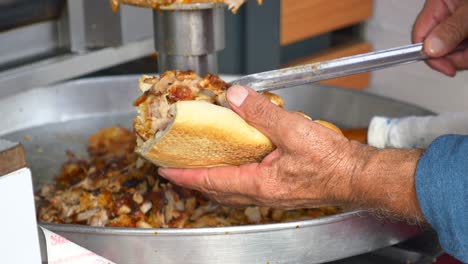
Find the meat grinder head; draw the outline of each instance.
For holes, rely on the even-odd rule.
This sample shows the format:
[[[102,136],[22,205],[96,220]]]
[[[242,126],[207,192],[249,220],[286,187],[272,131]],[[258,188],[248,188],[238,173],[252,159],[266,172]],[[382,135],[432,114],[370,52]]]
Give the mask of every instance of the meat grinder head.
[[[201,75],[218,72],[217,53],[225,48],[224,19],[224,11],[225,5],[222,3],[196,3],[194,4],[175,4],[167,6],[161,6],[159,10],[154,10],[155,47],[158,53],[158,64],[159,72],[163,72],[169,70],[192,70]]]

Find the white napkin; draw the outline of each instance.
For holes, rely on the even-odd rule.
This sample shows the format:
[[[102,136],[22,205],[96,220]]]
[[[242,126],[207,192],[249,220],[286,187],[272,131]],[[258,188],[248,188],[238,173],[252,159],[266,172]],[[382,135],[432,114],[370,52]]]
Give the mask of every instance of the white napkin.
[[[427,148],[433,140],[442,135],[451,134],[455,134],[468,135],[468,113],[451,113],[449,112],[436,115],[424,116],[411,116],[399,118],[393,118],[376,116],[371,120],[368,131],[368,144],[375,147],[382,148]]]

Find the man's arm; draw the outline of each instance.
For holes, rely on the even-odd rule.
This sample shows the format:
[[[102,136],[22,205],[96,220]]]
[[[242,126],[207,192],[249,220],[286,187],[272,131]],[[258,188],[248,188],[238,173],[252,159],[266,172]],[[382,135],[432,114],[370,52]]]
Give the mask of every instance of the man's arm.
[[[465,149],[454,151],[456,144],[441,152],[436,152],[436,146],[446,144],[434,142],[420,161],[422,150],[378,149],[348,140],[335,132],[311,121],[298,114],[285,111],[274,105],[267,99],[250,89],[237,86],[229,89],[227,97],[234,111],[270,138],[278,148],[259,163],[249,164],[237,167],[228,167],[201,169],[159,169],[160,174],[176,184],[201,191],[220,203],[234,205],[257,205],[281,208],[299,208],[336,204],[362,208],[411,221],[425,221],[424,216],[448,240],[453,240],[454,244],[446,245],[446,250],[465,261],[466,257],[456,252],[468,251],[466,244],[468,219],[466,215],[466,197],[468,166],[460,157],[465,157],[468,152],[468,142]],[[459,190],[459,195],[447,195],[452,190]],[[446,173],[452,173],[449,181],[444,181]],[[449,155],[461,155],[446,160]],[[444,196],[436,191],[445,191]],[[460,235],[463,240],[454,240]],[[455,160],[460,167],[455,168]],[[463,206],[453,207],[455,203]],[[437,210],[441,206],[446,210]],[[435,223],[437,218],[444,218]],[[440,181],[433,183],[434,178]]]
[[[368,156],[359,176],[355,174],[357,178],[353,187],[355,195],[359,195],[355,201],[356,205],[366,208],[377,213],[392,217],[402,217],[407,221],[427,222],[437,231],[441,245],[446,252],[464,262],[468,262],[468,136],[448,135],[437,138],[423,154],[421,150],[403,150],[391,149],[377,150],[370,148],[365,152]]]
[[[437,232],[442,247],[450,254],[464,262],[468,262],[468,136],[452,135],[447,135],[438,138],[431,144],[419,161],[416,173],[416,189],[421,209],[426,219]]]
[[[422,153],[422,150],[381,150],[349,140],[329,129],[315,123],[298,114],[285,111],[270,103],[267,99],[250,89],[242,87],[234,87],[229,90],[227,95],[232,108],[246,120],[270,138],[277,147],[275,151],[265,158],[261,163],[249,164],[237,167],[227,167],[189,170],[161,169],[160,174],[177,184],[207,193],[214,199],[224,204],[243,205],[253,204],[284,208],[313,207],[322,205],[337,204],[368,209],[401,218],[422,221],[422,215],[417,201],[414,180],[418,160]]]
[[[364,147],[362,151],[367,156],[364,160],[364,165],[358,174],[354,175],[355,179],[352,186],[354,195],[354,199],[353,204],[361,208],[364,208],[387,217],[398,218],[411,222],[425,222],[417,199],[415,183],[415,174],[418,161],[422,153],[422,150],[377,149],[370,147]]]

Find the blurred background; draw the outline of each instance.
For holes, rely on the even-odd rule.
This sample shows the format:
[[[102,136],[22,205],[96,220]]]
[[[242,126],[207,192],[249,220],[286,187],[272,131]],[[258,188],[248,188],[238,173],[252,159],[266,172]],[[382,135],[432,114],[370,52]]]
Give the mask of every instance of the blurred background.
[[[0,0],[0,96],[7,96],[23,90],[71,79],[90,76],[149,73],[157,73],[157,54],[154,47],[153,15],[151,10],[124,5],[116,12],[111,12],[108,0]],[[338,1],[316,0],[299,1],[295,0],[265,0],[263,5],[259,6],[252,0],[235,15],[226,10],[225,19],[226,46],[218,56],[220,74],[246,74],[352,55],[402,45],[409,44],[412,25],[425,0],[404,1],[388,0],[348,0]],[[363,74],[328,81],[323,84],[342,87],[387,96],[428,108],[434,111],[468,111],[464,98],[468,98],[468,74],[460,74],[454,78],[449,78],[431,70],[421,62],[367,74]]]

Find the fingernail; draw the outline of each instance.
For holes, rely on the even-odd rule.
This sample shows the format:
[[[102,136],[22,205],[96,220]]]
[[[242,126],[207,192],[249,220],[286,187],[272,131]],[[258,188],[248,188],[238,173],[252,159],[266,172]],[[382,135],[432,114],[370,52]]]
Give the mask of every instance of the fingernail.
[[[445,45],[444,43],[440,38],[436,37],[432,37],[428,39],[426,43],[427,43],[429,56],[439,56],[443,53]]]
[[[227,92],[227,98],[229,102],[238,107],[240,107],[243,103],[248,95],[248,90],[245,88],[241,86],[232,86]]]

